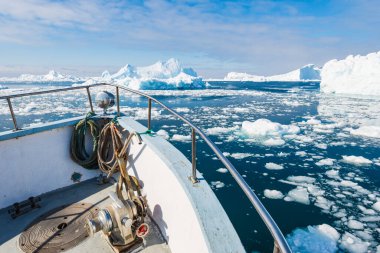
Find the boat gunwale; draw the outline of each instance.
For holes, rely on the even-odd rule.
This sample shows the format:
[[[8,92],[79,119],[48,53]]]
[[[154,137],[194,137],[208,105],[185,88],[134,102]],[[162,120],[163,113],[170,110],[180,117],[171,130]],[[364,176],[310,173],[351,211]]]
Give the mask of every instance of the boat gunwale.
[[[148,131],[150,130],[151,112],[151,101],[153,101],[168,111],[174,116],[190,126],[192,133],[192,145],[193,151],[195,151],[196,135],[195,137],[196,132],[206,143],[231,174],[234,179],[245,194],[265,224],[266,225],[274,240],[274,252],[290,253],[292,252],[284,236],[276,223],[252,189],[233,165],[223,154],[220,150],[209,138],[204,132],[185,118],[166,105],[155,98],[143,92],[125,87],[117,84],[103,83],[95,83],[97,84],[85,85],[80,85],[71,87],[55,89],[49,89],[44,91],[40,91],[21,93],[0,96],[0,99],[7,99],[11,114],[15,127],[14,132],[23,131],[17,127],[17,124],[10,100],[12,98],[36,95],[82,89],[86,89],[92,112],[93,110],[92,102],[89,89],[92,87],[107,86],[116,87],[116,96],[117,116],[120,116],[120,106],[119,89],[121,89],[144,97],[148,99]],[[193,183],[196,183],[196,168],[195,166],[196,160],[193,153],[192,165],[193,169]]]

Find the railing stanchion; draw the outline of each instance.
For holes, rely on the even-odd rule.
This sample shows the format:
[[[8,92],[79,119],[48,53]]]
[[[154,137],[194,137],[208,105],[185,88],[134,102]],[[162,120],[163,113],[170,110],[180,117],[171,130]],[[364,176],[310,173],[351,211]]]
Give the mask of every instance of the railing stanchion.
[[[13,109],[10,98],[5,99],[7,100],[8,105],[11,115],[13,121],[14,127],[16,131],[19,130],[17,123],[17,122]]]
[[[120,102],[119,91],[119,87],[116,87],[116,96],[117,110],[117,116],[120,117]]]
[[[91,110],[91,112],[94,112],[93,105],[92,106],[92,101],[90,92],[89,87],[86,87],[88,98]]]
[[[196,174],[196,133],[194,128],[193,127],[191,132],[192,144],[192,173],[191,180],[193,184],[197,183],[198,181]]]
[[[274,244],[273,253],[281,253],[281,252],[277,243],[275,239]]]
[[[148,100],[148,130],[151,130],[151,111],[152,101],[150,97]]]

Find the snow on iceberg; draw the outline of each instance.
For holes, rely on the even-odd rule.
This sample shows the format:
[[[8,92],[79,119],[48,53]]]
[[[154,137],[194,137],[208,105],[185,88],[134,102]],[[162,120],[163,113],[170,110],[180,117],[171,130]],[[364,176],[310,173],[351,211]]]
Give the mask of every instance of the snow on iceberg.
[[[78,82],[83,81],[83,78],[80,78],[69,75],[62,74],[54,70],[50,70],[46,75],[23,74],[18,77],[12,78],[8,78],[6,77],[0,78],[0,81],[9,82]]]
[[[120,69],[119,71],[111,75],[108,71],[104,71],[101,77],[95,77],[91,78],[84,83],[86,85],[102,82],[113,83],[126,86],[133,89],[142,90],[156,90],[179,89],[200,89],[205,88],[205,83],[200,76],[199,78],[196,72],[190,68],[183,68],[178,60],[172,58],[164,62],[159,61],[152,65],[144,67],[136,67],[128,64]]]
[[[375,53],[371,53],[365,56],[358,55],[356,56],[351,55],[343,60],[337,60],[335,59],[328,62],[323,66],[321,73],[321,81],[320,88],[322,92],[329,93],[355,94],[364,95],[380,95],[380,51]]]
[[[299,69],[283,74],[279,75],[269,76],[265,76],[253,75],[245,73],[232,72],[228,73],[224,80],[227,81],[252,81],[257,82],[280,81],[290,81],[294,82],[301,81],[320,81],[320,68],[312,64],[308,64]]]

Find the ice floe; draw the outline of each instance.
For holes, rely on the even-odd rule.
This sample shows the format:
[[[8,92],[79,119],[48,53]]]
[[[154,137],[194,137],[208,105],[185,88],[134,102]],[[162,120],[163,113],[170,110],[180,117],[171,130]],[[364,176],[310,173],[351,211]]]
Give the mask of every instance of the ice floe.
[[[368,159],[363,157],[364,156],[356,156],[350,155],[352,156],[347,156],[343,155],[342,158],[343,158],[342,160],[343,162],[359,166],[362,165],[368,165],[372,164],[372,161]]]
[[[301,229],[299,228],[295,230],[289,235],[287,236],[287,240],[293,252],[304,253],[317,253],[315,252],[332,253],[337,252],[338,248],[338,242],[340,235],[337,230],[330,226],[331,225],[323,224],[318,226],[309,226],[305,229]]]
[[[156,132],[157,135],[162,137],[163,138],[167,140],[169,139],[169,133],[165,130],[162,129]]]
[[[353,135],[366,137],[371,138],[380,138],[380,127],[378,126],[362,126],[358,128],[350,130],[350,133]]]
[[[271,162],[265,164],[265,168],[269,170],[280,170],[284,169],[283,165],[278,164]]]
[[[302,204],[309,205],[310,203],[309,194],[306,188],[298,186],[294,189],[288,192],[288,193],[284,199],[286,201],[294,201]]]
[[[273,190],[265,189],[264,192],[264,196],[271,199],[282,199],[284,196],[282,192],[277,190]]]

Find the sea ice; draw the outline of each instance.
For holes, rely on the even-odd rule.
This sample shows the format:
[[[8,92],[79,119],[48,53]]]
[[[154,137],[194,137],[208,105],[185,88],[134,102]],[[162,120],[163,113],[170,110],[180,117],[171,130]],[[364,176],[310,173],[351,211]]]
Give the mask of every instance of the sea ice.
[[[283,165],[281,165],[274,163],[270,162],[265,164],[265,168],[271,170],[280,170],[284,169]]]
[[[373,138],[380,138],[380,127],[376,126],[362,126],[357,129],[354,129],[350,130],[350,133],[353,135],[366,137]]]
[[[334,162],[335,161],[336,161],[335,159],[327,158],[325,159],[323,159],[317,162],[316,161],[316,165],[321,166],[332,166]]]
[[[380,212],[380,201],[378,201],[374,204],[373,204],[372,208],[377,211]]]
[[[372,161],[363,157],[364,156],[356,156],[350,155],[352,156],[342,156],[343,160],[343,162],[359,166],[362,165],[367,165],[372,164]]]
[[[296,229],[286,238],[293,252],[306,253],[314,253],[318,252],[329,253],[333,253],[337,252],[338,248],[337,243],[339,239],[340,235],[337,230],[327,224],[323,224],[318,226],[309,226],[305,229]]]
[[[292,182],[299,183],[307,183],[311,184],[315,182],[316,179],[311,177],[305,176],[290,176],[286,179]]]
[[[277,190],[273,190],[265,189],[264,192],[264,196],[271,199],[281,199],[285,196],[281,192]]]
[[[345,232],[342,237],[341,240],[340,247],[348,252],[353,253],[363,253],[367,252],[369,244],[368,242],[363,242],[362,240],[355,236],[347,232]]]
[[[288,192],[287,196],[283,199],[286,201],[293,201],[298,202],[302,204],[308,205],[310,204],[309,195],[309,194],[306,188],[298,186],[296,186],[298,187]]]
[[[191,136],[189,135],[185,135],[175,134],[172,136],[172,140],[175,141],[186,142],[191,140]]]
[[[362,230],[364,227],[363,223],[356,220],[349,220],[347,226],[351,229],[358,230]]]
[[[162,137],[167,140],[169,139],[169,135],[167,131],[162,129],[156,132],[157,135]]]
[[[222,173],[226,173],[229,171],[225,168],[220,168],[216,170],[217,172]]]

